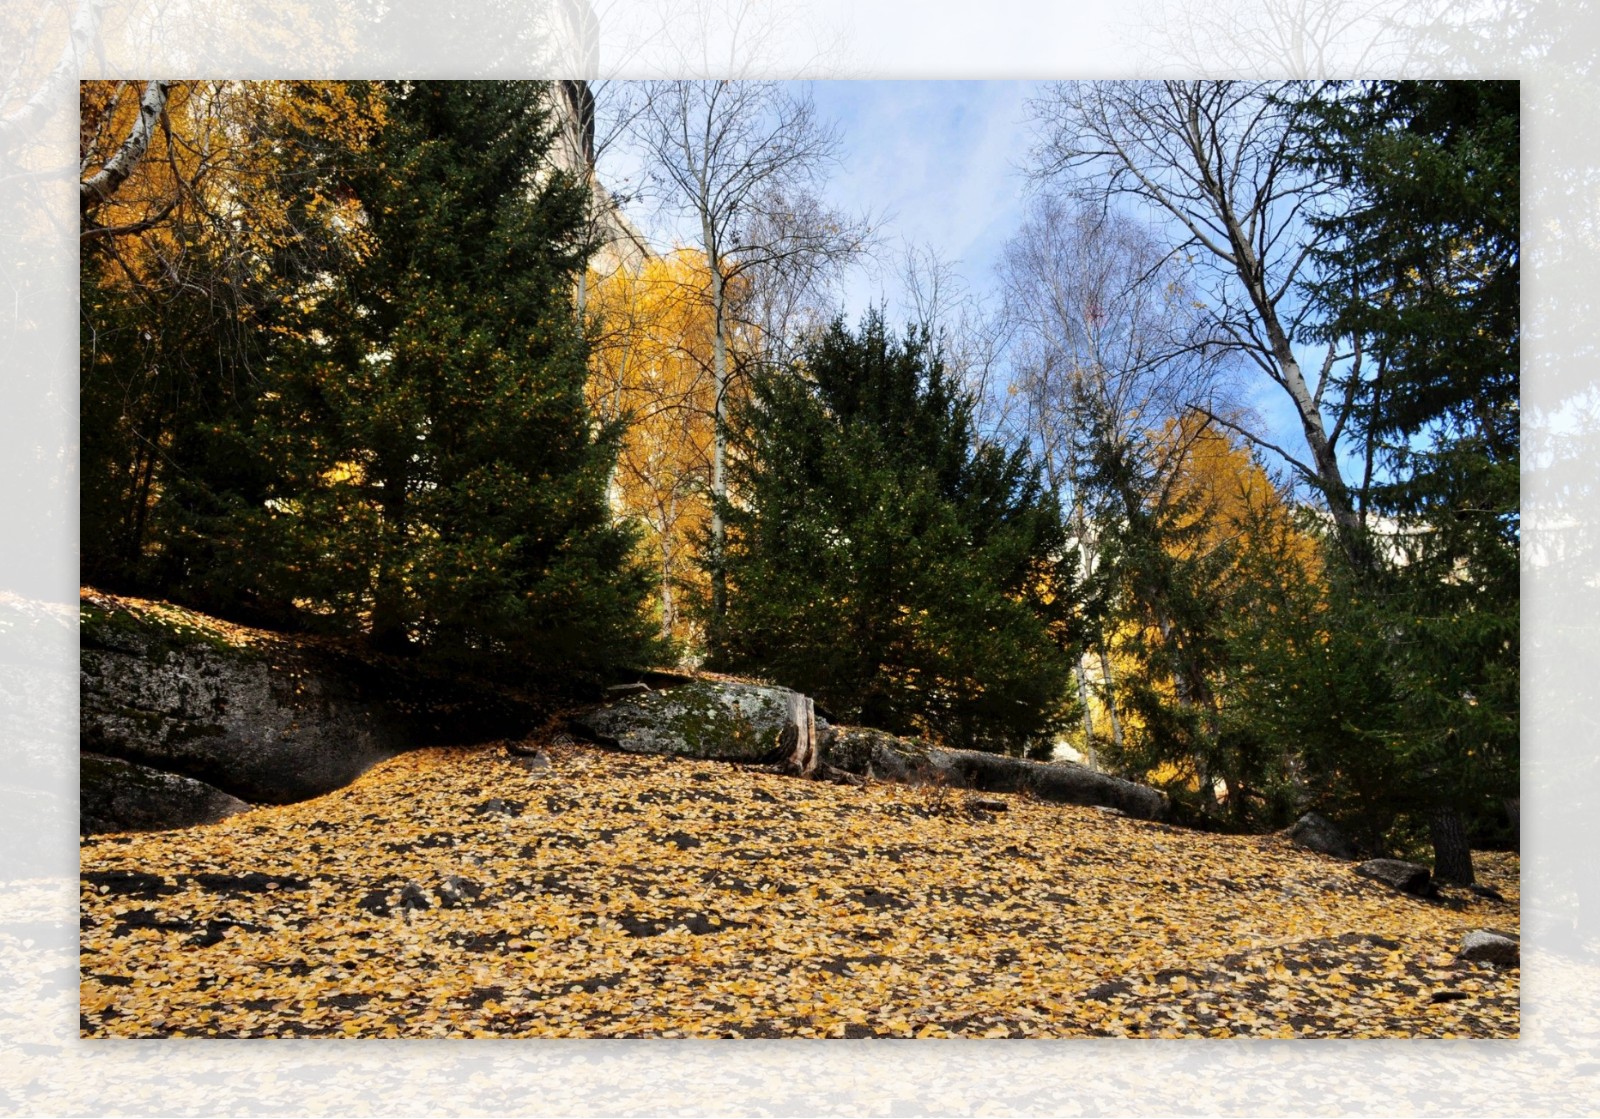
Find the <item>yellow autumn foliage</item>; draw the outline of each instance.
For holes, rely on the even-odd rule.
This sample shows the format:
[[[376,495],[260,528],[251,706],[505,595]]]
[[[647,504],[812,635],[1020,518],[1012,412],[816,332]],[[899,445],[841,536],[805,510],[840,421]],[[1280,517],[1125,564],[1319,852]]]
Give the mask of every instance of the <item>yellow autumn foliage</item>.
[[[1176,513],[1168,553],[1181,560],[1198,560],[1226,547],[1232,558],[1218,574],[1208,592],[1224,600],[1269,569],[1275,578],[1317,584],[1323,578],[1317,540],[1298,524],[1284,492],[1248,450],[1202,416],[1193,415],[1168,420],[1150,440],[1151,454],[1169,481],[1162,498]],[[1167,640],[1156,623],[1125,621],[1108,636],[1113,700],[1116,681],[1140,673],[1141,649],[1158,648]],[[1195,768],[1167,761],[1144,777],[1157,786],[1181,785],[1197,792],[1201,779]],[[1089,719],[1098,729],[1109,725],[1102,670],[1097,662],[1088,666],[1091,680],[1099,686],[1089,688]],[[1119,705],[1117,711],[1125,735],[1138,736],[1144,728],[1138,714]],[[1179,702],[1173,682],[1158,678],[1147,682],[1167,702]]]
[[[603,276],[591,276],[588,309],[598,330],[587,394],[591,408],[604,422],[622,421],[627,425],[612,485],[612,504],[620,515],[636,519],[644,527],[643,550],[657,577],[657,605],[662,635],[691,643],[696,635],[683,605],[706,591],[706,573],[694,562],[699,540],[708,531],[715,395],[712,361],[714,320],[710,299],[710,274],[702,253],[685,249]]]
[[[312,155],[301,147],[304,137],[315,137],[318,147],[359,150],[374,138],[386,119],[382,97],[363,94],[364,82],[275,80],[271,81],[177,81],[170,84],[165,109],[144,154],[112,196],[89,211],[85,223],[85,241],[101,251],[94,257],[101,286],[146,290],[190,268],[201,240],[209,242],[208,252],[228,257],[236,270],[233,279],[268,277],[281,254],[306,251],[310,227],[335,228],[348,251],[366,251],[360,204],[351,194],[305,176]],[[138,115],[145,82],[87,81],[80,83],[80,165],[84,180],[94,175],[118,152]]]

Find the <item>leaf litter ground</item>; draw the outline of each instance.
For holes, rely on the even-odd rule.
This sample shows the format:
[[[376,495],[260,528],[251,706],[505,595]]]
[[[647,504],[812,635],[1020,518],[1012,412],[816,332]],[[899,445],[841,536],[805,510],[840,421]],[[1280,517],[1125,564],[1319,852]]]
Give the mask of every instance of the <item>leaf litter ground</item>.
[[[378,766],[350,787],[310,802],[252,810],[206,828],[85,838],[82,848],[80,1031],[88,1037],[1379,1037],[1517,1037],[1520,970],[1456,959],[1462,936],[1474,928],[1518,932],[1518,864],[1514,854],[1480,854],[1480,878],[1504,900],[1449,889],[1433,900],[1410,898],[1276,838],[1211,835],[1008,795],[997,812],[956,791],[872,783],[862,788],[792,780],[757,768],[551,745],[549,768],[526,769],[500,746],[418,750]]]

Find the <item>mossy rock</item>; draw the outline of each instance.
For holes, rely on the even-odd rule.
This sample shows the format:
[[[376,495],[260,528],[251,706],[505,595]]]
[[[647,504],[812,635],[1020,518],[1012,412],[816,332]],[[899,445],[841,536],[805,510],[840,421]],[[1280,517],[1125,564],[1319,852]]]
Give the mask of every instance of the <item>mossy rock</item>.
[[[720,681],[698,680],[667,690],[635,694],[571,720],[573,731],[599,743],[633,753],[656,754],[759,763],[776,760],[783,752],[778,739],[789,718],[790,690],[780,688]]]
[[[829,764],[852,773],[900,783],[934,779],[927,746],[918,739],[900,737],[871,728],[841,726],[834,729],[826,744],[824,759]]]
[[[84,752],[190,780],[250,803],[286,803],[330,792],[408,745],[402,726],[379,704],[366,699],[328,655],[274,635],[225,625],[189,610],[85,591],[80,600],[80,748]]]

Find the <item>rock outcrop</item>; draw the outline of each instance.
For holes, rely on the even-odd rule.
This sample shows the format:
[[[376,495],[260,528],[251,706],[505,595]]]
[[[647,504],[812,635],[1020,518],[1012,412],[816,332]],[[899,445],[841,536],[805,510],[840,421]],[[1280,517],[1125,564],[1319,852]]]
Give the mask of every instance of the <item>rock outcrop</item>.
[[[80,603],[80,742],[85,759],[80,787],[80,832],[186,826],[238,810],[233,802],[280,804],[306,799],[343,787],[377,762],[415,746],[525,733],[539,715],[527,704],[482,687],[427,674],[409,664],[359,656],[335,647],[226,624],[189,610],[84,590]]]
[[[699,679],[665,690],[634,691],[609,704],[572,719],[572,730],[597,743],[634,753],[659,754],[752,763],[776,762],[786,751],[780,740],[784,729],[789,726],[792,691],[782,688]]]
[[[80,757],[80,832],[85,835],[111,831],[163,829],[213,823],[251,807],[248,803],[192,778],[86,752]]]
[[[1359,856],[1353,843],[1330,821],[1317,813],[1306,813],[1285,831],[1284,836],[1298,846],[1344,860],[1353,860]]]
[[[88,832],[178,827],[214,821],[253,804],[295,802],[340,788],[379,761],[417,745],[525,735],[541,713],[509,696],[468,682],[429,677],[410,665],[357,656],[337,647],[228,625],[184,609],[85,591],[81,594],[81,831]],[[864,728],[829,727],[805,696],[784,688],[708,678],[673,679],[655,675],[656,689],[642,683],[612,689],[613,701],[571,720],[574,732],[623,751],[782,766],[787,773],[857,781],[864,777],[993,793],[1026,791],[1044,800],[1101,807],[1148,820],[1168,817],[1168,799],[1159,791],[1070,763],[1049,763],[941,747]],[[517,759],[532,771],[549,765],[538,754]]]
[[[403,728],[381,708],[360,696],[347,671],[321,652],[255,632],[223,630],[201,616],[164,608],[145,609],[111,597],[85,594],[82,600],[81,659],[81,733],[83,750],[194,779],[250,803],[290,803],[343,787],[370,766],[406,747]]]

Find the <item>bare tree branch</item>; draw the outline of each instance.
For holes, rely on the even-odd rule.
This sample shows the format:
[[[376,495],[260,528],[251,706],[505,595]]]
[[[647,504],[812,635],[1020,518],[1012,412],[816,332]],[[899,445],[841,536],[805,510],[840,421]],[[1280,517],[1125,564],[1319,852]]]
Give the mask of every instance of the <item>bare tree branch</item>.
[[[1307,218],[1333,193],[1334,184],[1296,158],[1300,106],[1309,87],[1292,83],[1213,81],[1061,83],[1032,105],[1044,129],[1035,173],[1076,197],[1104,208],[1113,198],[1133,198],[1173,218],[1181,230],[1175,237],[1178,251],[1198,250],[1200,266],[1212,277],[1207,300],[1219,334],[1283,390],[1294,407],[1315,469],[1308,474],[1353,546],[1357,519],[1341,471],[1336,445],[1343,425],[1330,427],[1321,409],[1330,374],[1326,369],[1313,393],[1294,352],[1305,308],[1294,303],[1303,270],[1319,234]]]
[[[1318,483],[1318,474],[1315,469],[1295,457],[1288,451],[1247,428],[1218,414],[1207,407],[1196,402],[1190,402],[1189,409],[1204,416],[1209,420],[1238,434],[1253,444],[1271,451],[1276,454],[1313,484]]]

